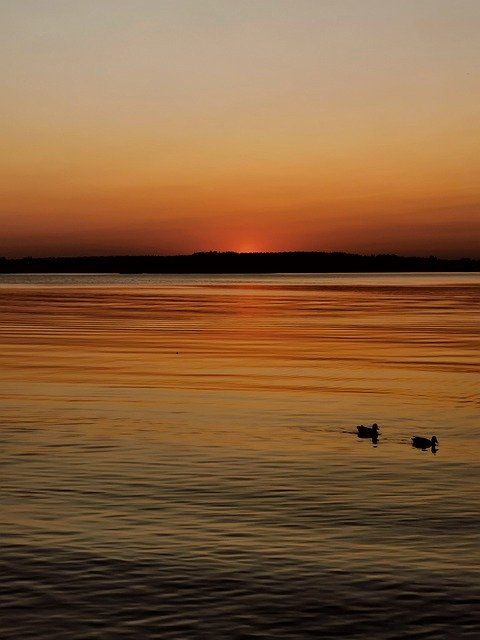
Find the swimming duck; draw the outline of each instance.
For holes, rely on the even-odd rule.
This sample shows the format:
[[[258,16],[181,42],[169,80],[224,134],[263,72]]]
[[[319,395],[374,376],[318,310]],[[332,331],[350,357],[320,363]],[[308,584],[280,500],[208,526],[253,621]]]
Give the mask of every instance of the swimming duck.
[[[423,449],[434,448],[437,443],[438,445],[438,441],[435,435],[430,439],[424,437],[418,436],[414,436],[411,438],[412,442],[412,446],[414,447]]]
[[[375,423],[370,427],[369,427],[362,425],[357,426],[358,437],[375,438],[377,437],[379,432],[379,428],[377,424]]]

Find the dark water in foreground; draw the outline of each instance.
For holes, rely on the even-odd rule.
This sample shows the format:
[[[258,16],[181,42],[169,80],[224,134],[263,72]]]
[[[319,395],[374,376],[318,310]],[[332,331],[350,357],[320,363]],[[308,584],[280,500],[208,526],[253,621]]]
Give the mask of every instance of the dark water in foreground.
[[[479,501],[480,459],[480,278],[479,274],[224,277],[0,276],[0,363],[2,523],[0,610],[2,640],[24,639],[225,638],[479,639],[480,635]],[[409,438],[416,433],[440,439],[437,453],[412,449]],[[355,425],[375,422],[382,428],[378,444],[356,437]]]

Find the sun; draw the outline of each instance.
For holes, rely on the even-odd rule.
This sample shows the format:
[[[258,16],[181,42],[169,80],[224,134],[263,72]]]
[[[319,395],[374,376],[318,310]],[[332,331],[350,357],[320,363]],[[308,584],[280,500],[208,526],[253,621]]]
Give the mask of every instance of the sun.
[[[243,242],[238,244],[234,250],[238,253],[257,253],[262,251],[256,243],[247,241],[248,242]]]

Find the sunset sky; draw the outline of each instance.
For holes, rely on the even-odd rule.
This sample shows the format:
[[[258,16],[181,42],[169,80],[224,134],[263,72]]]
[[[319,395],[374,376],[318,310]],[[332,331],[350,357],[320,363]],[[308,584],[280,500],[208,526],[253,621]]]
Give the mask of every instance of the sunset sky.
[[[0,0],[1,119],[2,145],[0,180],[0,256],[189,253],[202,250],[268,251],[309,250],[480,257],[480,1],[473,0]]]

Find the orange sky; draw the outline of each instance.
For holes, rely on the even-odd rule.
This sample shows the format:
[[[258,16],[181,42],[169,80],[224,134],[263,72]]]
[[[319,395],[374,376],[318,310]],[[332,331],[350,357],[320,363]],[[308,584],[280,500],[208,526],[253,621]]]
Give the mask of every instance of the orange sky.
[[[141,0],[7,0],[2,3],[0,46],[2,72],[0,188],[0,256],[142,253],[188,253],[199,250],[337,250],[480,258],[480,120],[479,116],[480,4],[477,0]]]

